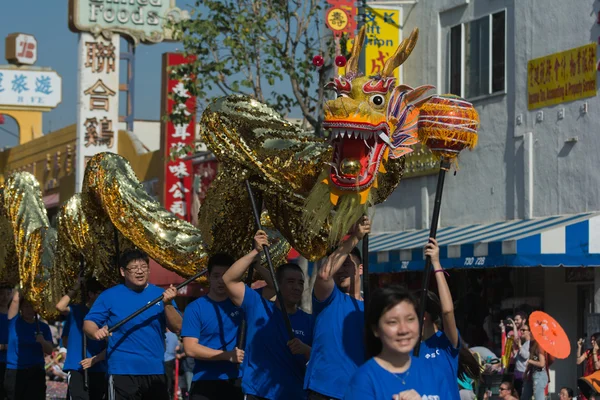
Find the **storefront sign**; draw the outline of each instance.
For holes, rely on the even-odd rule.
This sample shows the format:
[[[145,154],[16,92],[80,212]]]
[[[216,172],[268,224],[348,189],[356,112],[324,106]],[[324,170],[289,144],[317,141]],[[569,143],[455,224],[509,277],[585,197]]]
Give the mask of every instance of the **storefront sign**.
[[[37,39],[32,35],[21,33],[14,33],[9,35],[8,35],[5,41],[5,53],[7,61],[12,64],[23,65],[33,65],[37,60]]]
[[[90,32],[96,35],[103,33],[120,33],[131,37],[137,42],[145,42],[156,43],[171,39],[168,31],[165,27],[169,21],[176,21],[188,17],[186,13],[175,7],[175,0],[70,0],[69,17],[70,29],[76,32]]]
[[[55,108],[62,101],[62,79],[55,71],[47,70],[29,70],[6,67],[0,69],[0,106],[35,108],[48,109]]]
[[[596,96],[596,50],[597,44],[593,43],[584,46],[528,61],[528,109],[535,109],[584,98]]]
[[[392,56],[398,47],[401,39],[400,20],[400,9],[393,9],[369,8],[365,11],[366,35],[367,39],[364,47],[365,51],[365,60],[366,64],[364,70],[367,76],[371,76],[381,74],[386,60]],[[397,68],[394,73],[399,85],[400,68]]]
[[[173,79],[172,67],[193,63],[195,59],[191,57],[187,58],[181,53],[165,53],[163,57],[163,92],[166,96],[163,100],[162,121],[162,127],[164,144],[163,148],[165,160],[164,185],[164,207],[184,220],[190,221],[192,198],[192,178],[193,172],[192,161],[186,158],[192,153],[177,152],[177,150],[187,148],[192,149],[195,139],[195,126],[196,98],[189,93],[182,80]],[[187,122],[174,124],[172,120],[174,115],[180,116],[184,115]],[[168,121],[163,120],[165,115],[169,116]],[[181,79],[190,79],[185,76]],[[177,154],[173,159],[172,154]]]
[[[80,34],[79,48],[78,99],[77,138],[76,190],[80,192],[87,160],[97,153],[107,151],[118,153],[117,145],[118,141],[118,127],[119,53],[120,38],[116,34],[109,40],[99,37],[95,38],[89,33]]]

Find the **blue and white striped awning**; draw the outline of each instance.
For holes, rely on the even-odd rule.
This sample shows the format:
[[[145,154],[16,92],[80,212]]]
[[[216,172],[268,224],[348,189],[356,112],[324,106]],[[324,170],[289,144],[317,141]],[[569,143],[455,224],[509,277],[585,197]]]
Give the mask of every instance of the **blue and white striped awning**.
[[[485,225],[474,225],[455,227],[442,227],[438,229],[437,237],[440,248],[440,257],[443,268],[455,268],[520,267],[543,266],[600,266],[600,211],[573,215],[555,216],[525,220],[504,221]],[[370,239],[369,248],[369,271],[373,273],[393,272],[422,270],[424,266],[423,248],[427,241],[429,229],[394,233],[373,234]]]

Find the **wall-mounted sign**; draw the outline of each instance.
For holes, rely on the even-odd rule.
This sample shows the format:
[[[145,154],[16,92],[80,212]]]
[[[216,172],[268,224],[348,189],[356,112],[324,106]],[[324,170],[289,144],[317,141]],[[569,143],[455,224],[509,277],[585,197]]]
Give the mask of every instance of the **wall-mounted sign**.
[[[598,44],[592,43],[587,45],[535,59],[529,61],[527,77],[528,85],[528,109],[535,109],[584,98],[595,96],[597,90],[596,49]]]
[[[28,70],[15,68],[10,66],[0,67],[0,106],[15,108],[21,107],[47,109],[55,108],[62,101],[62,79],[55,71],[49,70]]]
[[[195,128],[196,98],[187,91],[183,82],[177,79],[173,79],[172,68],[194,62],[194,57],[187,58],[181,53],[164,53],[163,58],[163,89],[164,97],[162,101],[162,133],[165,162],[164,179],[164,207],[184,220],[191,221],[193,167],[192,160],[186,158],[191,154],[177,153],[177,149],[192,148],[195,140]],[[175,114],[184,114],[189,116],[188,122],[175,125],[172,121],[164,121],[164,115],[171,116]],[[172,159],[174,152],[178,154],[176,158]]]
[[[398,47],[401,41],[400,18],[400,9],[390,9],[368,8],[365,12],[366,35],[367,39],[364,47],[365,51],[365,60],[366,64],[364,69],[365,73],[369,76],[381,74],[385,61],[392,56]],[[396,79],[396,84],[400,84],[400,67],[393,72]]]
[[[33,35],[21,33],[14,33],[7,36],[5,40],[5,55],[8,62],[12,64],[23,65],[33,65],[37,60],[37,41]]]
[[[166,40],[171,40],[169,31],[166,27],[168,21],[177,21],[188,17],[187,13],[181,10],[175,6],[175,0],[78,0],[69,0],[69,28],[75,32],[89,32],[95,35],[103,34],[107,38],[114,32],[132,37],[136,43],[141,42],[157,43]]]
[[[118,60],[120,40],[118,35],[113,35],[111,39],[107,40],[102,37],[95,37],[88,33],[81,33],[79,45],[78,88],[78,100],[77,136],[76,191],[80,192],[87,159],[100,152],[108,151],[118,153],[117,145],[118,141],[118,116],[119,64]]]

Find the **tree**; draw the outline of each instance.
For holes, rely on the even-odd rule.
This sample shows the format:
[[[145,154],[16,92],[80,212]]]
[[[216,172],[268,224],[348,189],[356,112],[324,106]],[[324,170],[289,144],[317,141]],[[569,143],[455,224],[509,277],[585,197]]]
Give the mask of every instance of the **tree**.
[[[335,51],[332,35],[327,29],[322,18],[323,14],[320,0],[198,0],[190,19],[178,23],[186,53],[198,56],[193,73],[197,77],[196,94],[200,99],[206,99],[208,93],[216,91],[224,95],[237,94],[247,94],[269,105],[285,116],[296,106],[300,109],[304,118],[315,131],[316,135],[321,135],[322,114],[325,98],[324,86],[333,71],[333,55]],[[312,64],[312,57],[317,54],[323,55],[324,65],[317,71]],[[287,80],[292,89],[288,92],[282,89],[281,83]]]

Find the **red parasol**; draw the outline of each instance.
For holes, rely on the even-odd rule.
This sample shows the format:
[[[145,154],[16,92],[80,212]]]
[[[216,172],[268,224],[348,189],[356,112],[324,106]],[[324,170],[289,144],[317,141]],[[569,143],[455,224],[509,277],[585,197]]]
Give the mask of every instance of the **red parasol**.
[[[571,351],[571,347],[569,339],[561,326],[557,323],[555,319],[550,316],[546,313],[540,311],[536,311],[529,316],[529,320],[531,332],[534,338],[541,348],[549,354],[559,359],[564,359],[568,357]]]

